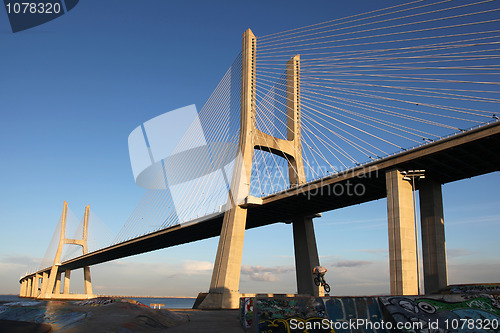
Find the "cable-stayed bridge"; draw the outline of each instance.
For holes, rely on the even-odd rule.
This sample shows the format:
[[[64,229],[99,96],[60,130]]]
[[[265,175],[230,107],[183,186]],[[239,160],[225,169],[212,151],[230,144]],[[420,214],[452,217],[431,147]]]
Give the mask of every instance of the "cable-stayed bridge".
[[[145,122],[130,134],[129,143],[132,167],[137,184],[149,189],[111,245],[89,253],[86,242],[90,214],[86,211],[79,236],[68,240],[65,233],[66,205],[58,229],[60,235],[54,261],[21,279],[21,297],[70,298],[69,281],[71,269],[84,268],[86,295],[92,295],[89,266],[119,258],[220,235],[220,240],[209,292],[200,305],[205,308],[229,308],[237,306],[242,249],[245,229],[281,222],[293,224],[298,293],[318,295],[319,291],[312,281],[311,269],[319,263],[314,234],[313,218],[326,211],[387,197],[391,287],[392,294],[417,294],[419,290],[413,191],[419,189],[425,290],[431,293],[447,284],[446,256],[441,184],[500,170],[500,125],[498,121],[499,51],[498,8],[493,1],[468,2],[454,1],[425,2],[414,1],[384,9],[259,37],[249,30],[244,33],[242,51],[227,71],[207,102],[199,112],[192,106],[173,111]],[[65,244],[82,246],[84,254],[65,261],[60,255]],[[65,284],[61,293],[62,273]]]

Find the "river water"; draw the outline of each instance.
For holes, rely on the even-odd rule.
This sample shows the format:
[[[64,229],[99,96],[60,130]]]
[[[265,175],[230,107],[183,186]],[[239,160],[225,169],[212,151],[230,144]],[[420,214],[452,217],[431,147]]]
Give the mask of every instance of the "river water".
[[[127,297],[127,298],[135,300],[145,305],[150,306],[150,304],[164,304],[161,308],[172,309],[187,309],[192,307],[195,301],[195,298],[182,298],[160,297],[151,298],[139,297]],[[0,302],[28,302],[37,301],[32,299],[20,298],[15,295],[0,295]]]

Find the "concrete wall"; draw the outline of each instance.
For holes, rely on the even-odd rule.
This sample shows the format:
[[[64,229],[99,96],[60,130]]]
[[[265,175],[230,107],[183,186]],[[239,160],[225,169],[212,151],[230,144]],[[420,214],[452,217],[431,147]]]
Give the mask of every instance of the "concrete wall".
[[[408,296],[402,296],[380,297],[379,299],[387,317],[396,323],[405,323],[405,324],[417,322],[421,323],[424,331],[441,332],[454,332],[454,327],[459,332],[483,332],[480,328],[489,322],[494,324],[490,330],[484,330],[484,332],[498,332],[498,324],[500,324],[500,305],[498,295],[477,294],[472,296],[467,294],[454,294],[452,295]]]
[[[303,332],[306,328],[308,332],[331,332],[330,328],[325,326],[332,322],[344,327],[348,326],[350,321],[362,319],[375,323],[384,320],[380,306],[376,297],[345,297],[341,298],[331,297],[296,297],[282,298],[249,297],[241,299],[240,316],[243,327],[254,332]],[[347,328],[337,327],[334,332],[359,332],[359,330]],[[385,330],[371,329],[364,332],[388,332]],[[304,329],[294,330],[295,327]]]
[[[418,296],[343,297],[269,297],[261,296],[240,298],[240,317],[243,327],[252,332],[322,332],[338,332],[483,332],[500,332],[500,284],[490,284],[486,285],[457,285],[444,288],[441,294]],[[359,323],[358,327],[352,323]]]

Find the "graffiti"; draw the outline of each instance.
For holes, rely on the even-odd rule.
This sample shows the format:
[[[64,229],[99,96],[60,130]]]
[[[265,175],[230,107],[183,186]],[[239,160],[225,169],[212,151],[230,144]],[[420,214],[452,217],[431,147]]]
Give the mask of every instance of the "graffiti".
[[[79,301],[75,302],[76,305],[83,306],[101,306],[110,304],[115,303],[128,303],[143,307],[149,307],[138,301],[130,299],[121,298],[101,297],[96,297],[98,298],[88,299],[90,300]]]
[[[325,318],[309,318],[305,319],[301,318],[288,318],[286,319],[266,320],[259,322],[259,332],[266,333],[280,333],[303,332],[308,332],[312,333],[317,332],[335,332],[335,330],[329,328],[328,321],[325,322]]]
[[[417,323],[420,325],[414,326],[414,332],[452,332],[450,323],[457,323],[457,328],[459,323],[465,323],[465,321],[471,320],[477,324],[474,328],[473,332],[491,332],[480,328],[483,322],[495,320],[500,321],[500,308],[497,299],[491,295],[477,295],[473,298],[469,295],[452,294],[452,295],[409,296],[385,297],[378,298],[394,323]]]
[[[325,306],[321,298],[311,297],[303,297],[289,298],[281,297],[277,298],[257,297],[246,297],[240,299],[240,321],[245,329],[251,328],[255,331],[262,332],[298,332],[291,323],[295,322],[302,323],[308,323],[320,321],[326,318],[326,311]],[[313,330],[307,330],[310,332],[316,332]]]
[[[491,294],[466,293],[462,294],[450,294],[419,296],[352,297],[284,297],[268,298],[264,297],[244,298],[240,299],[240,317],[243,327],[254,332],[279,333],[300,332],[326,332],[347,333],[362,332],[377,333],[400,332],[428,333],[477,332],[500,332],[500,294]]]
[[[364,332],[377,333],[388,332],[382,325],[384,318],[377,297],[347,297],[343,298],[329,297],[322,298],[318,297],[265,298],[245,298],[240,300],[240,314],[243,327],[252,329],[256,332],[332,332],[344,333],[359,332],[361,326]],[[354,327],[351,323],[357,323]]]
[[[283,319],[295,317],[296,318],[326,318],[325,306],[321,298],[311,297],[297,297],[295,298],[268,298],[264,299],[256,298],[254,302],[254,313],[256,314],[255,319],[259,322],[263,320]]]
[[[253,318],[253,302],[254,298],[252,297],[244,297],[240,298],[240,321],[245,329],[249,328],[252,326]]]
[[[364,332],[386,332],[384,329],[379,327],[378,323],[382,323],[384,319],[379,303],[376,297],[344,297],[340,298],[334,297],[326,298],[324,300],[326,306],[328,317],[331,321],[342,323],[348,323],[362,319],[363,319],[370,323],[374,323],[376,325],[365,325]],[[344,325],[334,331],[339,333],[348,332],[352,332],[357,331],[356,328],[352,328],[348,325]]]
[[[87,300],[75,302],[75,304],[79,305],[80,306],[98,306],[105,305],[122,301],[119,299],[109,298],[101,297],[97,297],[99,298],[95,298]]]

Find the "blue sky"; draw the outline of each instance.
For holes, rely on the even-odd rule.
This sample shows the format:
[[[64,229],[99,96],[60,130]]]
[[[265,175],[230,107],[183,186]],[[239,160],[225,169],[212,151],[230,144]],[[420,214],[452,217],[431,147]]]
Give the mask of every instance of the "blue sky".
[[[241,34],[249,27],[258,36],[394,5],[400,2],[393,0],[374,1],[362,0],[340,1],[258,1],[251,4],[237,1],[166,1],[86,0],[62,17],[38,27],[14,34],[10,30],[5,10],[0,9],[0,110],[3,127],[1,132],[0,195],[0,294],[18,293],[18,278],[28,267],[40,263],[60,216],[64,199],[77,217],[82,218],[86,204],[116,234],[142,197],[144,190],[135,185],[129,160],[127,138],[131,131],[142,123],[167,111],[195,103],[200,109],[241,49]],[[315,223],[320,260],[329,270],[327,277],[338,295],[380,294],[389,292],[388,273],[386,199],[326,213]],[[500,215],[498,211],[500,176],[496,173],[444,185],[443,190],[450,283],[497,282],[500,271],[499,249]],[[218,237],[92,267],[94,291],[101,294],[191,296],[208,289]],[[245,292],[296,292],[291,225],[277,224],[246,232],[240,291]],[[77,273],[71,278],[75,293],[81,286]]]

